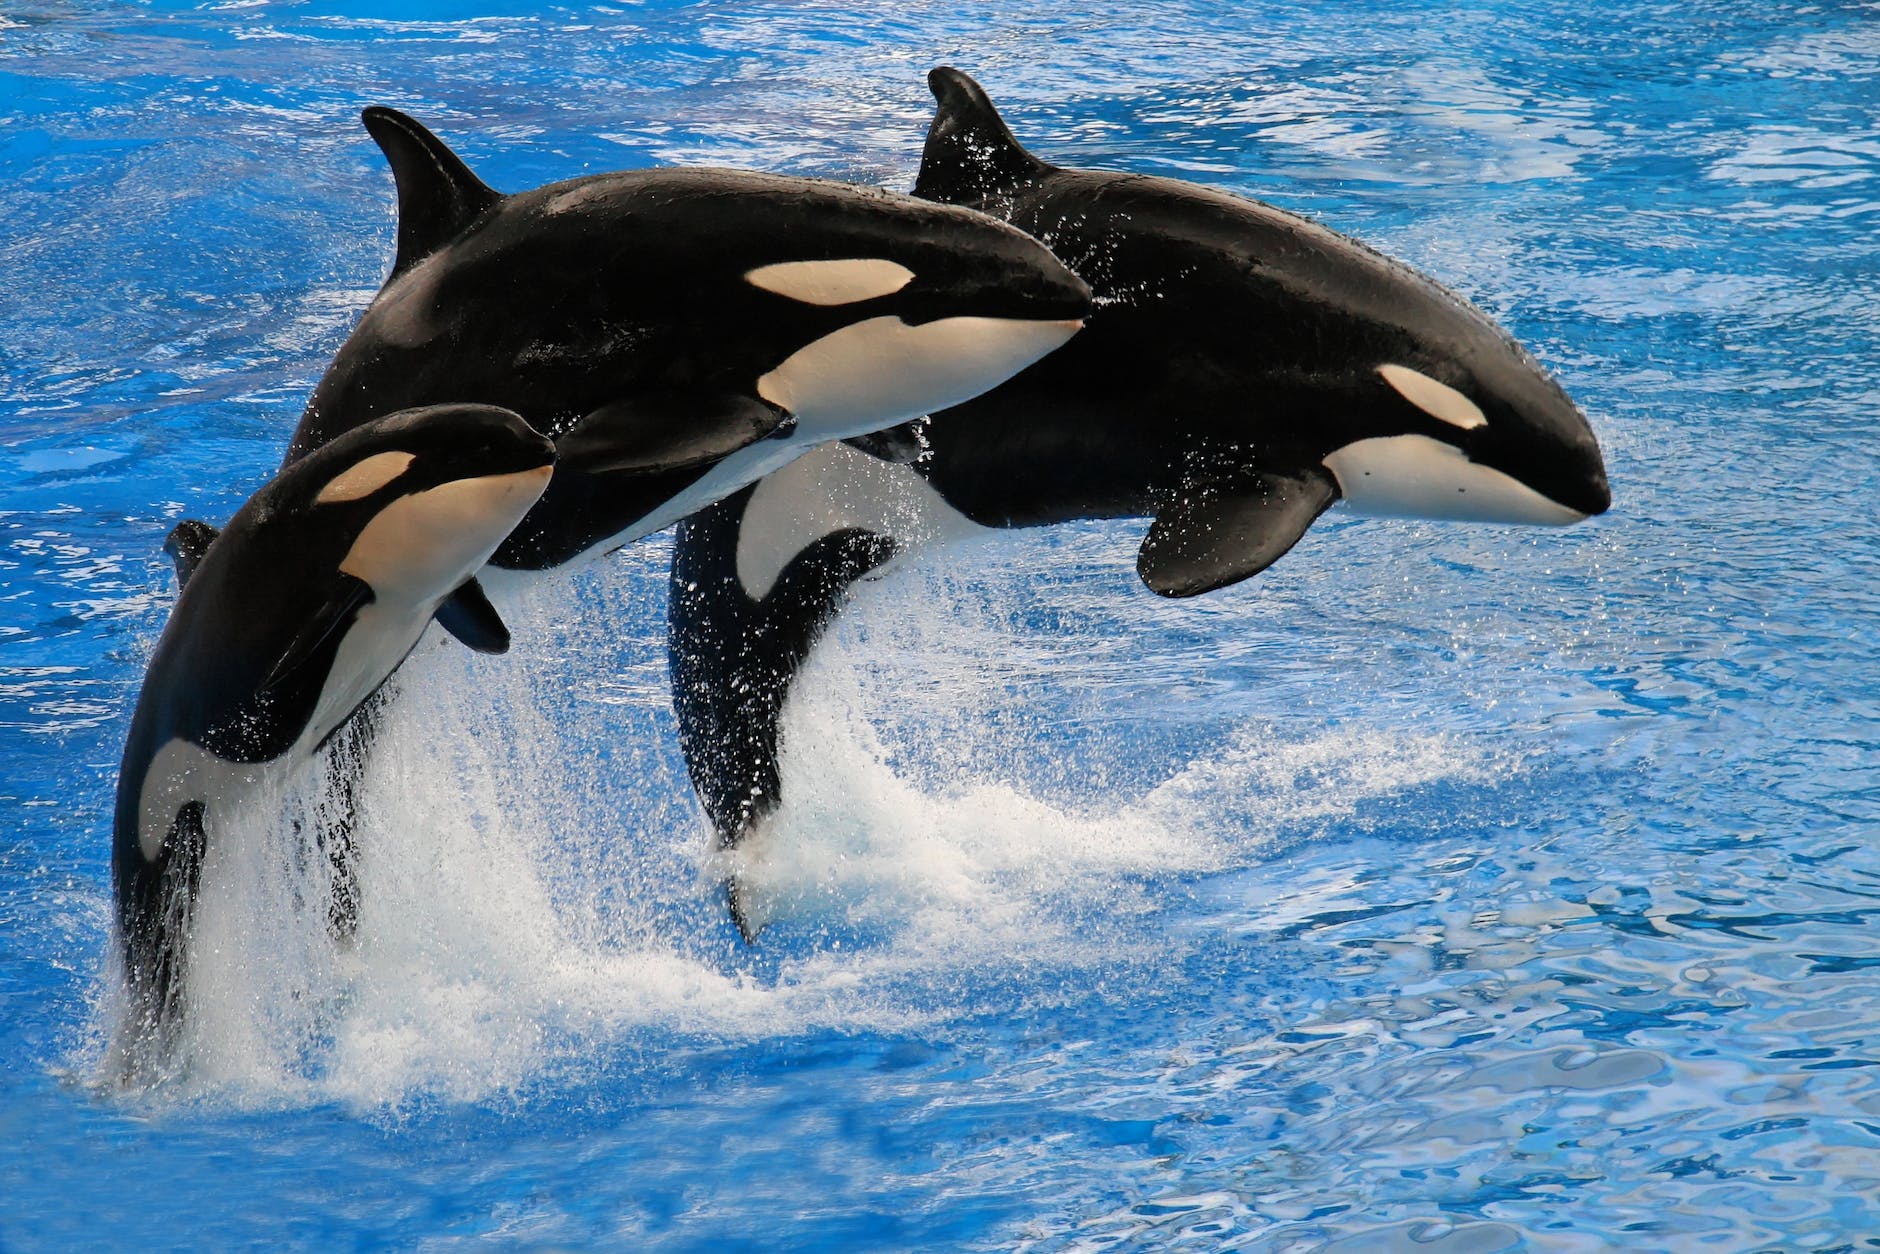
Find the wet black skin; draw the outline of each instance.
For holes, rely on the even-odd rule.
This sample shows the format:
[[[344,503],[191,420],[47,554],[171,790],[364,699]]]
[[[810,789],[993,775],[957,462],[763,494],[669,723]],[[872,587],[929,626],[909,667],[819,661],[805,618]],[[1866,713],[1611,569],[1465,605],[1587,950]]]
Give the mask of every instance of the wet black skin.
[[[1589,425],[1558,385],[1488,318],[1440,285],[1352,240],[1271,206],[1176,180],[1052,167],[1020,148],[978,84],[944,67],[929,76],[938,103],[915,194],[981,209],[1036,235],[1092,287],[1097,303],[1081,335],[996,389],[933,417],[919,434],[926,451],[910,465],[953,508],[986,527],[1031,527],[1082,518],[1156,516],[1138,568],[1164,595],[1193,595],[1245,579],[1283,555],[1339,493],[1322,459],[1367,436],[1423,435],[1455,446],[1578,512],[1597,515],[1611,504],[1602,458]],[[724,847],[777,805],[776,722],[794,676],[852,582],[896,553],[895,538],[853,531],[826,536],[797,556],[764,603],[750,601],[735,577],[735,551],[747,490],[682,523],[673,560],[670,640],[673,693],[690,774]],[[1376,373],[1382,363],[1406,365],[1463,392],[1483,410],[1488,425],[1468,433],[1416,409]],[[880,441],[855,446],[901,460]]]
[[[139,799],[155,754],[171,740],[183,739],[230,763],[262,765],[286,754],[305,732],[347,630],[373,595],[366,583],[338,569],[362,530],[392,501],[449,481],[536,469],[553,462],[553,446],[512,412],[482,406],[442,406],[394,415],[354,429],[279,473],[238,511],[220,534],[198,521],[179,525],[167,546],[177,560],[182,587],[146,672],[121,764],[114,819],[113,868],[118,927],[130,990],[129,1047],[139,1065],[161,1059],[180,1012],[183,953],[211,816],[194,802],[180,806],[157,859],[145,859],[139,843]],[[376,453],[395,450],[416,455],[402,475],[357,500],[315,504],[314,497],[341,472]]]
[[[1036,525],[1075,518],[1147,515],[1193,479],[1251,468],[1317,474],[1325,456],[1357,438],[1415,433],[1450,443],[1582,514],[1600,514],[1611,504],[1602,458],[1588,423],[1557,384],[1499,327],[1453,292],[1347,237],[1263,203],[1175,180],[1050,166],[1020,148],[977,83],[946,67],[929,77],[939,104],[914,193],[990,212],[1037,236],[1091,286],[1098,303],[1081,336],[995,390],[934,418],[929,479],[954,506],[985,525]],[[1418,411],[1376,373],[1383,362],[1409,366],[1470,396],[1488,417],[1487,426],[1467,433]]]
[[[671,168],[594,175],[508,196],[489,188],[436,136],[402,112],[372,107],[362,118],[391,165],[400,205],[396,258],[389,278],[315,389],[285,457],[290,465],[360,422],[413,405],[470,401],[510,408],[556,442],[559,463],[546,493],[492,556],[490,565],[521,570],[555,569],[602,545],[636,539],[645,520],[693,485],[723,458],[762,439],[790,435],[796,419],[755,394],[757,381],[801,348],[846,325],[886,315],[914,324],[958,316],[1072,321],[1089,312],[1089,289],[1041,246],[1007,224],[969,210],[829,181],[739,171]],[[821,307],[753,286],[745,274],[776,262],[881,258],[904,265],[916,278],[890,296]],[[376,736],[376,718],[370,709],[354,719],[333,774],[334,824],[319,834],[343,882],[352,885],[350,799]],[[502,653],[509,634],[473,579],[438,610],[439,625],[475,649]],[[351,932],[353,915],[342,908],[333,920],[336,934]]]
[[[551,568],[630,528],[700,478],[721,456],[766,435],[788,435],[793,419],[754,395],[757,380],[807,344],[852,323],[892,314],[913,325],[954,315],[1054,320],[1084,317],[1088,290],[1033,240],[983,215],[888,192],[819,180],[727,170],[657,169],[590,176],[504,197],[485,186],[430,132],[395,110],[371,109],[364,119],[392,163],[400,197],[398,256],[393,273],[316,388],[287,455],[291,461],[359,422],[412,405],[467,400],[511,408],[558,441],[579,430],[585,455],[566,457],[548,492],[492,560],[498,567]],[[807,304],[745,282],[747,272],[776,262],[883,257],[915,272],[915,280],[894,294],[835,307]],[[626,445],[631,453],[610,469],[604,444]]]

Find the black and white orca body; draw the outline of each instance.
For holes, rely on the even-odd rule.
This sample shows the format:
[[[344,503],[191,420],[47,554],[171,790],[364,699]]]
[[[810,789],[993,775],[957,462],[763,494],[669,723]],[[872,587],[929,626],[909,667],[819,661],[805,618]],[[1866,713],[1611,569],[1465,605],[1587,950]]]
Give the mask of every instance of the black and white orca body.
[[[410,652],[444,600],[471,578],[551,482],[554,446],[512,412],[489,406],[447,405],[402,412],[354,428],[284,469],[243,506],[219,535],[200,522],[182,523],[168,542],[183,586],[148,668],[123,756],[114,815],[113,866],[119,932],[131,996],[122,1046],[127,1074],[157,1064],[167,1053],[182,1010],[188,938],[202,864],[212,845],[242,838],[244,821],[268,821],[253,808],[279,796]]]
[[[1193,596],[1249,578],[1282,556],[1335,500],[1370,513],[1563,525],[1606,510],[1610,499],[1601,453],[1586,420],[1553,380],[1482,313],[1431,280],[1327,229],[1267,205],[1174,180],[1051,167],[1020,148],[979,86],[959,71],[938,69],[929,78],[939,102],[915,192],[988,211],[1041,238],[1092,287],[1097,304],[1079,337],[1000,387],[915,425],[904,448],[883,437],[824,448],[681,525],[672,569],[671,668],[682,741],[693,780],[725,846],[732,845],[777,802],[776,723],[791,680],[850,583],[896,554],[986,529],[1045,525],[1080,518],[1152,516],[1137,566],[1146,585],[1165,596]]]
[[[977,211],[823,180],[714,169],[657,169],[589,176],[506,197],[488,188],[434,135],[400,112],[375,107],[363,117],[394,169],[400,208],[397,257],[391,275],[317,387],[287,457],[307,454],[357,421],[414,405],[466,400],[511,408],[557,442],[561,464],[548,492],[493,556],[494,566],[522,571],[552,568],[647,535],[781,466],[804,447],[880,429],[979,394],[1066,342],[1089,310],[1089,289],[1033,238]]]

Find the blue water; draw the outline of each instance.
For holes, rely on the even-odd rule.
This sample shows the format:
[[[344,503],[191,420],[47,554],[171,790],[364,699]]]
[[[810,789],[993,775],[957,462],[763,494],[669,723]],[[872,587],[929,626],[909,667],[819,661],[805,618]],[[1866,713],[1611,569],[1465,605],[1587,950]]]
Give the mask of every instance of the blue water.
[[[0,1248],[663,1248],[668,1249],[1851,1250],[1880,1244],[1880,348],[1880,18],[1871,5],[1489,3],[899,5],[866,13],[824,2],[505,8],[238,3],[28,4],[0,18]],[[157,1093],[102,1086],[110,793],[136,687],[173,591],[159,541],[180,516],[225,517],[273,468],[311,384],[377,286],[391,254],[390,181],[355,117],[368,102],[401,105],[441,131],[499,189],[649,162],[707,162],[909,184],[930,108],[921,75],[944,61],[979,75],[1035,150],[1063,161],[1193,177],[1316,216],[1441,277],[1496,314],[1564,378],[1608,450],[1615,511],[1560,533],[1333,516],[1267,575],[1197,603],[1160,602],[1132,574],[1139,523],[1011,536],[869,585],[811,669],[788,719],[787,805],[749,872],[779,921],[747,952],[721,916],[664,689],[664,537],[544,593],[522,613],[509,659],[421,645],[363,807],[367,908],[354,951],[336,955],[260,874],[225,901],[198,1075]]]

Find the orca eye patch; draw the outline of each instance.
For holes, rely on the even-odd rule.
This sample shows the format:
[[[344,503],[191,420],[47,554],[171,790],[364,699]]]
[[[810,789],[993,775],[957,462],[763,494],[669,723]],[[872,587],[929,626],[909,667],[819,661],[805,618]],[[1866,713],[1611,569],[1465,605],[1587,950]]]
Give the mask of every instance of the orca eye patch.
[[[1410,367],[1389,363],[1377,366],[1377,373],[1405,399],[1428,415],[1463,430],[1471,430],[1487,425],[1487,418],[1474,402],[1457,390]]]
[[[806,304],[832,306],[855,303],[888,295],[900,290],[914,279],[914,272],[896,262],[879,258],[832,259],[775,263],[755,268],[745,274],[745,280],[754,286]]]
[[[414,454],[401,451],[386,451],[366,457],[338,475],[326,484],[315,498],[315,504],[341,503],[357,500],[371,494],[403,473],[415,458]]]

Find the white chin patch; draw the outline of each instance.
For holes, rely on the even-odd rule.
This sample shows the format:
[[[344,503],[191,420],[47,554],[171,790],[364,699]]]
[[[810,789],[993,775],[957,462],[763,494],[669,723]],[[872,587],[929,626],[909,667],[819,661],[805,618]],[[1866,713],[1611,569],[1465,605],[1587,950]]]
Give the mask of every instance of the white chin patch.
[[[892,294],[904,288],[915,276],[913,271],[892,261],[875,258],[787,262],[757,267],[743,277],[754,286],[810,305],[833,306],[858,302]]]
[[[1376,515],[1471,521],[1563,525],[1580,521],[1587,516],[1553,501],[1505,473],[1470,461],[1459,449],[1424,436],[1408,435],[1355,441],[1324,458],[1324,464],[1335,477],[1344,498],[1356,512]]]
[[[485,562],[491,553],[546,489],[552,467],[545,466],[534,470],[451,481],[392,501],[365,526],[340,565],[340,570],[365,581],[382,600],[409,605],[435,600],[448,593]]]
[[[1409,367],[1395,364],[1385,364],[1377,367],[1378,374],[1405,399],[1428,415],[1463,430],[1472,430],[1486,425],[1487,420],[1481,409],[1469,398],[1453,388]]]
[[[757,382],[758,395],[798,416],[798,442],[820,441],[862,434],[960,403],[989,390],[1067,341],[1083,324],[1078,320],[1052,321],[959,317],[910,326],[897,317],[885,316],[849,325],[805,346]]]

